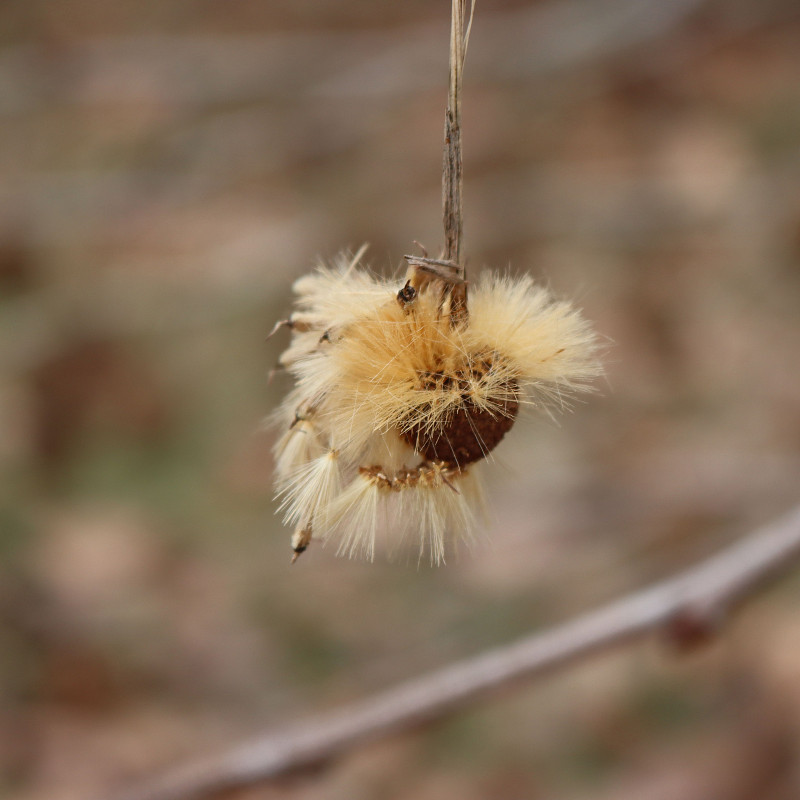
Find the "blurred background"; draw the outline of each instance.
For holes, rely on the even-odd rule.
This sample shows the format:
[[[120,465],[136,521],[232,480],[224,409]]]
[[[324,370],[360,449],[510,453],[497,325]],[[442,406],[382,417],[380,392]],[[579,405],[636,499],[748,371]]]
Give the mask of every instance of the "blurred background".
[[[579,613],[693,563],[789,508],[800,495],[800,8],[791,0],[479,0],[464,79],[465,245],[469,267],[524,270],[581,306],[608,343],[605,377],[595,394],[558,421],[528,419],[498,448],[489,491],[493,513],[485,541],[444,568],[344,561],[315,546],[290,569],[289,535],[273,513],[270,432],[260,425],[289,386],[284,375],[266,381],[287,336],[264,337],[290,307],[290,284],[319,258],[370,241],[368,260],[379,273],[397,274],[415,238],[435,253],[441,245],[440,160],[450,2],[311,2],[307,0],[170,1],[6,0],[0,14],[0,796],[31,800],[80,800],[123,788],[187,757],[214,752],[258,731],[291,722]],[[783,800],[800,794],[800,577],[795,573],[750,605],[711,647],[680,657],[658,640],[600,658],[466,711],[428,729],[361,749],[321,775],[236,797],[315,800],[537,798],[640,800]]]

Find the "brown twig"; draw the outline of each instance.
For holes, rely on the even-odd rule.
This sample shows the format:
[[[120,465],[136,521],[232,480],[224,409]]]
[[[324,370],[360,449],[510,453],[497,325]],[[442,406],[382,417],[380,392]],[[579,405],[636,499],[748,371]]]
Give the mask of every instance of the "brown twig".
[[[456,663],[296,727],[254,738],[219,756],[189,765],[161,779],[120,795],[117,800],[193,800],[275,779],[320,765],[361,744],[438,719],[478,699],[655,631],[665,633],[674,644],[685,647],[716,633],[732,611],[771,578],[800,559],[800,505],[783,518],[756,531],[719,554],[670,579],[630,595],[548,631],[533,634],[514,643]]]
[[[445,119],[442,186],[445,242],[444,260],[459,264],[460,260],[463,226],[462,186],[461,107],[461,94],[462,76],[475,2],[472,0],[468,24],[466,20],[467,0],[452,0],[449,69],[449,91]]]

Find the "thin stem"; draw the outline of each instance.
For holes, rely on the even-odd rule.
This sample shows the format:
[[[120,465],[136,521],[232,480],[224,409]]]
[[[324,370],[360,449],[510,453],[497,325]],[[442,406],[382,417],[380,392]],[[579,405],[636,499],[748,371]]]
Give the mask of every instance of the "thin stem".
[[[462,75],[474,10],[475,0],[471,4],[468,23],[466,23],[467,0],[452,0],[450,48],[449,94],[445,118],[442,191],[443,195],[443,216],[445,239],[444,260],[460,264],[463,229],[462,177],[461,115],[461,97]]]

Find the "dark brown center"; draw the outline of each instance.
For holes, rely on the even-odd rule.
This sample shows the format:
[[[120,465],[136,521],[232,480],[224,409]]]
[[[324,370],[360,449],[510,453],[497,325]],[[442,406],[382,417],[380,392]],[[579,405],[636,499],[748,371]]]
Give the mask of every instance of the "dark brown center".
[[[471,397],[470,383],[465,374],[448,375],[438,372],[420,374],[420,387],[434,394],[449,391],[456,387],[462,391],[460,404],[448,418],[446,423],[432,432],[426,429],[424,425],[411,423],[404,431],[403,438],[420,454],[430,461],[441,461],[453,466],[464,466],[482,459],[497,446],[507,432],[513,425],[519,409],[518,386],[514,380],[508,381],[490,410],[477,405]],[[472,379],[483,378],[492,367],[492,362],[488,359],[468,370]]]

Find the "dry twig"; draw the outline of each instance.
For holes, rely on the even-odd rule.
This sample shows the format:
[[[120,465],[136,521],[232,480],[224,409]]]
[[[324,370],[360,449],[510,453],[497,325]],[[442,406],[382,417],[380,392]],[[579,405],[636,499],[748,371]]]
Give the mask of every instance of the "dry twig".
[[[800,559],[800,505],[783,518],[756,531],[719,554],[666,581],[640,591],[559,626],[446,667],[296,727],[255,738],[219,756],[189,765],[163,778],[118,796],[118,800],[196,800],[316,767],[361,744],[438,719],[482,697],[654,632],[664,632],[677,646],[690,646],[716,633],[732,611],[770,579]]]
[[[444,259],[459,264],[463,227],[462,186],[461,107],[461,90],[463,69],[475,5],[475,0],[471,4],[469,23],[465,23],[467,0],[452,0],[452,13],[451,17],[449,91],[445,119],[442,187],[443,193],[443,216],[445,235],[445,246]]]

